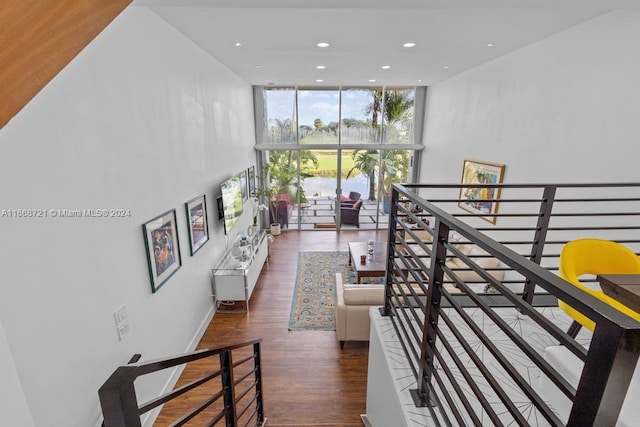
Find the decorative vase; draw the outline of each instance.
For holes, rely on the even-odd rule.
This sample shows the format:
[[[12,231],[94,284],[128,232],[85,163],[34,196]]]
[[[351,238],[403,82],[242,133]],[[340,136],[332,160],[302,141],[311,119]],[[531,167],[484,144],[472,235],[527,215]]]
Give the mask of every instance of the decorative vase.
[[[272,223],[270,229],[272,235],[279,235],[281,232],[281,227],[279,223]]]

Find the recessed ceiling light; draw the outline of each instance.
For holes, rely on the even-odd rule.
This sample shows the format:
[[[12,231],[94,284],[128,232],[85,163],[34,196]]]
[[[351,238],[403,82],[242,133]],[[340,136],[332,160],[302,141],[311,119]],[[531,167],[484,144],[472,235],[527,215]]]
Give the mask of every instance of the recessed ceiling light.
[[[331,45],[327,42],[321,42],[317,43],[317,46],[321,48],[325,48],[330,46]]]
[[[447,65],[443,66],[444,69],[448,69],[449,67],[450,66],[445,66]]]
[[[258,64],[255,64],[254,67],[255,68],[257,69],[262,68],[262,65]]]
[[[389,65],[384,65],[380,68],[387,70],[385,69],[389,69],[392,67]]]
[[[373,83],[377,81],[374,79],[369,79],[368,82]]]
[[[403,47],[407,48],[414,47],[416,44],[413,42],[407,42],[403,44]]]
[[[316,69],[324,69],[327,67],[323,65],[318,65],[317,64]]]
[[[418,83],[421,83],[423,81],[420,79],[418,79]]]
[[[235,46],[237,47],[241,47],[242,45],[242,43],[240,42],[235,42]]]
[[[487,46],[488,47],[492,47],[495,45],[492,43],[487,43],[486,47]]]
[[[322,79],[316,79],[316,82],[321,83],[325,81]]]

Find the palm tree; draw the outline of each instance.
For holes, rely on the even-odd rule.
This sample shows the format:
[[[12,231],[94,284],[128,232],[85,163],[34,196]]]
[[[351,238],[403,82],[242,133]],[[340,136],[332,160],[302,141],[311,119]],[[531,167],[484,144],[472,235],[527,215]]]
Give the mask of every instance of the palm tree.
[[[403,90],[388,90],[386,93],[384,105],[384,115],[386,122],[386,126],[393,126],[396,122],[410,119],[413,113],[414,99],[411,91]]]
[[[369,182],[369,192],[368,201],[375,201],[375,178],[378,162],[378,150],[355,150],[352,154],[352,158],[355,162],[353,167],[347,173],[346,179],[348,179],[355,170],[358,170],[368,178]]]
[[[382,101],[382,90],[373,90],[371,93],[373,98],[371,103],[365,108],[365,112],[367,115],[372,114],[371,126],[374,128],[378,128],[379,124],[378,123],[378,116],[380,112]]]

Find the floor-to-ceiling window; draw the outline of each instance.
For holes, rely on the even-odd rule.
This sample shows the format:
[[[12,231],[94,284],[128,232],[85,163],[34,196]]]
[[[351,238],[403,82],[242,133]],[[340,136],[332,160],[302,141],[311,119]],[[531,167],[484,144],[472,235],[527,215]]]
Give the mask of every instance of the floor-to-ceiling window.
[[[363,228],[368,229],[386,228],[388,210],[384,203],[393,182],[412,182],[415,178],[412,166],[420,155],[426,88],[384,87],[254,87],[255,99],[257,150],[260,155],[258,168],[271,176],[267,182],[278,187],[281,194],[287,186],[291,202],[289,229]],[[358,221],[341,221],[340,198],[350,197],[360,198]]]

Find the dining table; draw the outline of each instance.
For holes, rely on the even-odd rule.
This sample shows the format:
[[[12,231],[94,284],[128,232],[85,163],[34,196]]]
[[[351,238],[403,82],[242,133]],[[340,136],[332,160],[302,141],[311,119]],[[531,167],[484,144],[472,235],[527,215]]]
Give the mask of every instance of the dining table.
[[[600,282],[603,292],[608,296],[615,299],[636,312],[640,312],[640,274],[601,274],[595,278]]]

